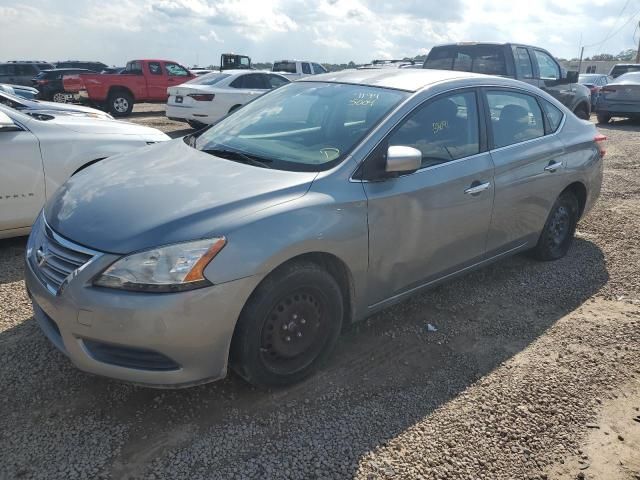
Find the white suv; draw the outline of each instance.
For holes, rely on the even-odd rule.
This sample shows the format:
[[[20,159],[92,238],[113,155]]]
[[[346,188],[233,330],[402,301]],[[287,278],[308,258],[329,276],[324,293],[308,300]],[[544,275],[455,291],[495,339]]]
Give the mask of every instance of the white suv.
[[[169,140],[168,136],[156,129],[109,119],[63,114],[58,116],[55,112],[26,114],[0,104],[0,183],[0,239],[27,234],[35,218],[45,202],[57,188],[76,172],[101,159],[153,143]]]

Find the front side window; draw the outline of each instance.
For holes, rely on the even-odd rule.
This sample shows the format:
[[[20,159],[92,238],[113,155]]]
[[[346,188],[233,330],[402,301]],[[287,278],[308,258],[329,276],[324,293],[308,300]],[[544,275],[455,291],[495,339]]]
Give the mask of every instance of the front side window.
[[[316,171],[325,170],[340,162],[391,109],[408,96],[407,92],[369,86],[315,82],[292,82],[256,99],[202,133],[195,142],[196,149],[216,155],[231,155],[229,151],[239,152],[246,157],[256,158],[271,168],[294,171]]]
[[[488,91],[487,100],[490,109],[494,148],[498,148],[544,136],[544,124],[541,110],[534,96],[508,91]]]
[[[560,73],[559,66],[551,56],[544,52],[539,50],[534,50],[539,69],[540,77],[542,79],[552,80],[556,80],[560,78]]]
[[[533,71],[530,57],[529,53],[527,49],[523,47],[517,47],[515,50],[515,55],[516,67],[519,77],[529,79],[533,78]]]
[[[476,154],[480,152],[478,112],[475,92],[466,92],[452,95],[443,96],[420,107],[409,116],[390,136],[388,140],[388,146],[409,146],[422,151],[422,167],[428,167]]]
[[[177,64],[173,63],[166,63],[165,66],[166,71],[169,76],[189,76],[189,75],[188,71],[181,66]]]
[[[311,68],[309,63],[303,62],[302,65],[302,70],[303,74],[311,74]]]
[[[149,62],[148,65],[149,72],[153,75],[162,75],[162,70],[161,66],[159,62]]]
[[[313,66],[314,74],[317,74],[326,73],[327,71],[323,66],[317,63],[313,63],[312,66]]]

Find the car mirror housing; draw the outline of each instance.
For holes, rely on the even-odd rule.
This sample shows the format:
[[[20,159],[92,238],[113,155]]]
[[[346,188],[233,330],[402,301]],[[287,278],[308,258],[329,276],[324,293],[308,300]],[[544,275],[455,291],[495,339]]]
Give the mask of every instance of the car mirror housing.
[[[422,152],[415,148],[407,146],[389,146],[387,152],[385,166],[385,171],[388,173],[408,173],[416,171],[421,167],[422,161]]]

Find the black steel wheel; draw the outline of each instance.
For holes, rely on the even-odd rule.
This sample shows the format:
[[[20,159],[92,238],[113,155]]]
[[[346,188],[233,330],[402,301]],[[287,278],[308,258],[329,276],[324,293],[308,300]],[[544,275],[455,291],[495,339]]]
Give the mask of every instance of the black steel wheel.
[[[307,262],[288,266],[273,273],[258,287],[245,306],[238,322],[232,343],[231,364],[235,371],[250,383],[261,386],[279,386],[298,382],[312,374],[331,351],[340,333],[343,316],[343,297],[338,283],[328,272],[318,265]]]
[[[553,206],[538,241],[537,245],[533,251],[534,257],[543,261],[556,260],[563,257],[569,249],[573,240],[579,215],[579,207],[578,202],[574,194],[570,192],[564,192],[556,201]]]

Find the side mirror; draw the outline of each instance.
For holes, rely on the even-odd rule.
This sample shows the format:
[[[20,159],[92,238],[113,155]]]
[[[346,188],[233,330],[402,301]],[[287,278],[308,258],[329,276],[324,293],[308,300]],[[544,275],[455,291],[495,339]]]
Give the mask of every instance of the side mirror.
[[[0,112],[0,131],[7,130],[15,130],[18,128],[12,119],[5,113],[1,111]]]
[[[578,83],[579,73],[578,71],[568,71],[566,74],[565,78],[568,84],[569,83]]]
[[[388,173],[407,173],[416,171],[422,166],[422,152],[415,148],[407,146],[390,146],[387,151],[385,170]]]

